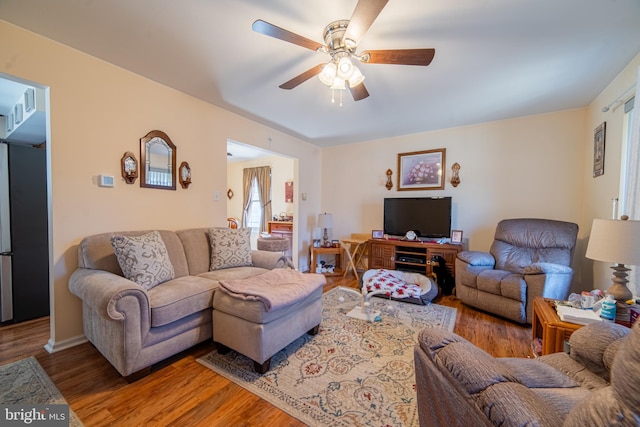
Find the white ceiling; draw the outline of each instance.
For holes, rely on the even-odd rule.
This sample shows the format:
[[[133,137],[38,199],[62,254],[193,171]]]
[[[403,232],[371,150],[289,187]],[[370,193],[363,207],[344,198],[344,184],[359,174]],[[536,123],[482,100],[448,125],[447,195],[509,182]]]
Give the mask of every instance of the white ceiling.
[[[44,106],[40,106],[37,110],[30,114],[25,120],[15,127],[13,132],[7,136],[5,129],[0,129],[0,137],[14,143],[33,144],[39,144],[45,142],[46,138],[46,115],[44,111]],[[4,116],[8,116],[16,104],[22,99],[26,91],[30,86],[23,84],[8,78],[5,74],[0,73],[0,115]]]
[[[229,140],[227,142],[227,162],[234,163],[243,162],[267,157],[274,156],[274,153],[251,146],[233,141]]]
[[[279,85],[329,58],[325,55],[251,31],[251,24],[258,18],[321,43],[324,26],[337,19],[349,19],[358,0],[120,0],[98,1],[76,0],[0,0],[0,18],[242,115],[322,146],[347,143],[587,106],[640,51],[640,0],[390,0],[359,45],[358,52],[369,49],[436,48],[435,58],[429,67],[370,64],[361,65],[370,97],[356,103],[346,94],[343,108],[330,102],[330,90],[315,77],[290,91],[279,89]]]

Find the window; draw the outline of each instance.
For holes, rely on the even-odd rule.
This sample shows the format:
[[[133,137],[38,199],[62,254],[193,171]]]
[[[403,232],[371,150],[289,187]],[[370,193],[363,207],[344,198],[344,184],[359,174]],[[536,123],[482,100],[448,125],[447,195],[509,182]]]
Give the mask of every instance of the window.
[[[640,212],[639,205],[634,210],[630,204],[636,203],[640,203],[640,200],[630,200],[626,193],[629,186],[629,178],[639,176],[632,169],[640,166],[631,164],[633,143],[631,139],[632,135],[632,130],[634,111],[634,97],[625,102],[624,107],[625,114],[624,118],[623,139],[621,150],[622,156],[622,162],[620,172],[620,191],[618,215],[626,214],[632,211],[636,212]]]
[[[640,187],[640,123],[639,116],[640,112],[634,109],[634,103],[635,99],[631,98],[623,104],[625,113],[622,152],[622,158],[620,188],[620,209],[617,216],[624,214],[629,215],[629,219],[636,220],[640,219],[640,195],[638,190]],[[640,268],[637,266],[628,266],[631,270],[628,276],[630,289],[634,295],[640,295]]]
[[[260,229],[261,224],[262,214],[262,210],[260,201],[258,181],[257,178],[253,178],[251,188],[251,193],[249,205],[247,212],[248,212],[247,219],[247,227]]]
[[[256,232],[266,231],[267,227],[267,221],[271,216],[271,170],[270,166],[262,166],[264,167],[246,168],[243,171],[243,197],[244,201],[243,226],[252,228]]]

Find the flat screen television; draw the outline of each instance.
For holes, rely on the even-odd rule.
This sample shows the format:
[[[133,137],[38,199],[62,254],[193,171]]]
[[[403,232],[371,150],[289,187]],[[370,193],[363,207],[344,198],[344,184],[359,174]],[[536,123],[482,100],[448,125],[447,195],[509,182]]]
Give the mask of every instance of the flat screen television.
[[[384,233],[391,236],[404,236],[408,230],[412,230],[421,238],[449,238],[451,229],[451,215],[452,197],[426,197],[424,198],[384,198]]]

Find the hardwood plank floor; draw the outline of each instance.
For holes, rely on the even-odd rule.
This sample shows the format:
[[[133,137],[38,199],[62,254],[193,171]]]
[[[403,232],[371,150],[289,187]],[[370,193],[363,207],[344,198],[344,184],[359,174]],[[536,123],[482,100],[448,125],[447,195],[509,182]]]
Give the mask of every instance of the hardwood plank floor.
[[[213,350],[212,343],[203,343],[155,367],[149,375],[131,384],[127,383],[91,344],[87,343],[52,354],[43,349],[50,336],[48,317],[18,324],[0,327],[0,365],[33,355],[41,364],[85,426],[163,426],[167,425],[186,426],[305,426],[302,423],[237,385],[196,362],[197,358]],[[454,297],[437,297],[434,303],[457,308],[457,318],[454,331],[494,356],[503,357],[526,357],[530,355],[531,328],[505,320],[463,305]],[[357,288],[357,281],[350,275],[345,278],[328,278],[324,291],[339,286]]]

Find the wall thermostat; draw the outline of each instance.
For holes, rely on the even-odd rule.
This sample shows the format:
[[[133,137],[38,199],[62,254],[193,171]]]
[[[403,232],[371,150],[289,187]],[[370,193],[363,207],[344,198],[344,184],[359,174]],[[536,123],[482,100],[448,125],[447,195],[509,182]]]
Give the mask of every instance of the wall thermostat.
[[[114,176],[104,175],[99,175],[98,185],[101,187],[114,187]]]

